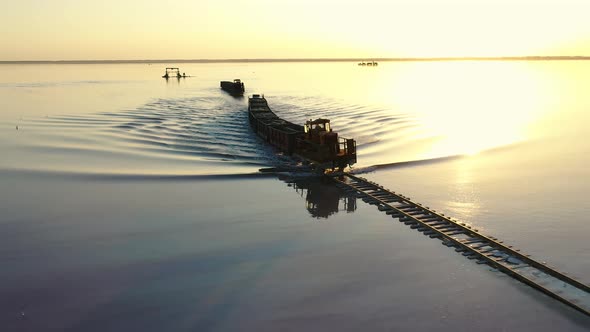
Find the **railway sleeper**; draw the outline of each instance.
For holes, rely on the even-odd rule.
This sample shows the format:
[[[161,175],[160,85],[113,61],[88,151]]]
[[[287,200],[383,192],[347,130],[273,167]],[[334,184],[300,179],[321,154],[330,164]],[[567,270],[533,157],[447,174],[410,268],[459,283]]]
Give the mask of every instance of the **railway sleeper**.
[[[440,227],[438,227],[434,226],[434,228],[440,231],[445,232],[452,230],[456,230],[457,228],[456,226],[451,224],[446,224],[448,225],[444,225]]]
[[[391,194],[387,192],[380,191],[376,193],[373,195],[376,197],[390,197],[391,195]]]
[[[412,213],[415,213],[420,211],[420,209],[407,209],[403,210],[404,209],[400,210],[407,214],[412,215]]]
[[[482,254],[486,254],[493,251],[497,250],[496,248],[490,245],[487,246],[490,248],[486,248],[482,250],[479,250],[478,248],[478,252]]]
[[[427,211],[422,210],[424,209],[419,208],[418,209],[410,211],[405,211],[409,214],[418,216],[419,215],[423,215],[427,213]]]
[[[495,258],[501,257],[503,257],[498,255],[501,255],[502,251],[496,248],[493,249],[495,250],[490,250],[490,251],[483,253],[489,258],[495,260]]]
[[[465,232],[466,231],[459,229],[461,230],[457,230],[450,233],[446,233],[446,234],[451,236],[453,235],[464,234]]]
[[[461,229],[460,227],[453,223],[448,222],[445,224],[443,224],[439,226],[433,226],[435,227],[442,230],[443,229],[447,229],[445,228],[452,229]]]
[[[424,216],[419,216],[418,219],[422,222],[424,223],[432,226],[434,223],[434,225],[438,224],[441,220],[437,219],[424,219]]]
[[[388,198],[384,198],[383,201],[387,203],[397,203],[402,201],[401,199],[394,197],[386,197]]]
[[[409,211],[414,210],[422,210],[424,209],[420,207],[412,204],[408,204],[408,205],[403,207],[399,207],[400,209]]]
[[[399,210],[401,210],[407,213],[420,211],[424,211],[424,209],[418,206],[414,206],[410,208],[403,208]]]
[[[476,249],[476,250],[486,246],[489,246],[489,243],[485,242],[484,243],[480,243],[469,247],[472,247],[470,248]]]
[[[489,257],[493,260],[500,264],[504,265],[506,267],[511,269],[511,266],[506,264],[501,264],[506,262],[506,259],[509,257]]]
[[[503,260],[509,258],[510,256],[509,254],[503,251],[499,250],[487,256],[492,256],[496,258],[502,259]]]
[[[394,206],[398,209],[402,210],[415,207],[415,205],[411,204],[402,203],[402,204],[396,206]]]
[[[403,212],[411,216],[415,216],[415,213],[419,211],[416,210],[400,210]]]
[[[379,196],[373,195],[373,198],[374,196],[377,200],[378,199],[383,202],[386,203],[388,202],[388,196]]]
[[[422,218],[420,219],[426,222],[430,222],[440,220],[440,217],[432,214],[430,211],[426,210],[427,213],[429,213]]]
[[[523,263],[523,264],[515,266],[512,267],[513,270],[519,269],[527,267],[529,267],[531,266],[525,263]]]
[[[357,184],[359,185],[354,185],[355,188],[366,191],[369,190],[374,189],[375,187],[371,185],[361,184]]]
[[[446,224],[450,224],[447,221],[441,220],[440,219],[428,220],[421,219],[421,221],[430,225],[431,226],[437,226]]]
[[[463,241],[463,244],[469,244],[482,242],[485,240],[478,238],[470,238]]]
[[[454,232],[458,230],[454,228],[448,228],[446,229],[436,229],[440,232],[448,236],[453,236],[450,234]]]
[[[431,223],[428,223],[432,226],[437,226],[450,225],[454,225],[454,224],[448,221],[443,219],[444,220],[435,221]]]

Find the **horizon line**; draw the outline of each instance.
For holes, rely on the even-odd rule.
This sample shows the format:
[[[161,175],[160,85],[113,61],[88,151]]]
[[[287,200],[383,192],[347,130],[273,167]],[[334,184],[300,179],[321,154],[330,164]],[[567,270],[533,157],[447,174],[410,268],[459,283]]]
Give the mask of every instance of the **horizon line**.
[[[414,57],[374,58],[255,58],[251,59],[247,58],[223,59],[137,59],[115,60],[111,59],[93,60],[0,60],[0,64],[113,64],[150,63],[246,63],[251,62],[255,63],[272,62],[339,62],[362,61],[402,62],[405,61],[411,62],[426,61],[511,61],[534,60],[538,61],[549,60],[590,60],[590,56],[495,56],[463,57]]]

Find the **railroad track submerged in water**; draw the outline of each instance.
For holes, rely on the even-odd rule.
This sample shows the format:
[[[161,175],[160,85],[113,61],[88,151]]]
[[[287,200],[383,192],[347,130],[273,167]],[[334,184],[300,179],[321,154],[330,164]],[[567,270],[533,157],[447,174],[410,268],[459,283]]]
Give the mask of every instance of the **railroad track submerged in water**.
[[[496,238],[482,234],[477,229],[446,216],[418,203],[412,201],[407,197],[384,188],[375,183],[345,172],[342,176],[331,177],[341,189],[355,192],[357,196],[372,205],[377,205],[378,209],[432,238],[441,239],[444,245],[455,248],[456,251],[480,264],[487,264],[529,285],[585,314],[590,316],[590,286],[585,284],[523,254],[518,250],[504,244]]]

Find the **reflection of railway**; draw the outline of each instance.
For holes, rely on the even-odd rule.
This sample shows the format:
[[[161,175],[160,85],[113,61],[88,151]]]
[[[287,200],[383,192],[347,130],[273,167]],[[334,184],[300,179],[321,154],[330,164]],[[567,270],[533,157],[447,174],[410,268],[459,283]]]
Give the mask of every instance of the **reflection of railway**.
[[[338,212],[341,205],[343,205],[343,210],[349,213],[356,211],[356,196],[348,194],[336,187],[330,182],[325,182],[325,179],[307,179],[305,180],[297,180],[292,182],[293,187],[306,201],[306,208],[313,217],[318,218],[326,218]]]
[[[354,139],[348,139],[340,137],[330,128],[330,120],[326,119],[309,120],[303,126],[292,123],[282,119],[272,112],[264,96],[256,94],[249,98],[248,110],[250,124],[257,135],[287,154],[299,156],[322,169],[342,169],[356,162],[356,143]]]

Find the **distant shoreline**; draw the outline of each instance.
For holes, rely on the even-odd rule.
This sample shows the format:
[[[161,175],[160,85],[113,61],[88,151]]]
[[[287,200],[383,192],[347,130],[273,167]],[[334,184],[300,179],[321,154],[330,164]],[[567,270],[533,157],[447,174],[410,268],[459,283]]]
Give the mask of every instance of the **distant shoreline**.
[[[425,62],[448,61],[558,61],[581,60],[590,60],[590,56],[513,56],[511,57],[421,57],[411,58],[367,58],[363,59],[357,58],[325,58],[261,59],[157,59],[135,60],[45,60],[23,61],[0,61],[0,64],[146,64],[177,63],[270,63],[293,62],[358,62],[367,61],[390,62]]]

